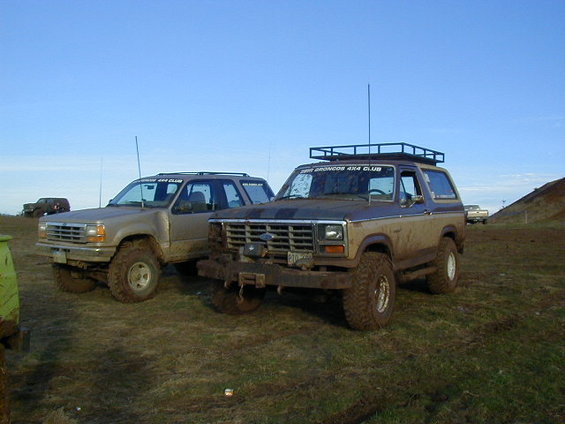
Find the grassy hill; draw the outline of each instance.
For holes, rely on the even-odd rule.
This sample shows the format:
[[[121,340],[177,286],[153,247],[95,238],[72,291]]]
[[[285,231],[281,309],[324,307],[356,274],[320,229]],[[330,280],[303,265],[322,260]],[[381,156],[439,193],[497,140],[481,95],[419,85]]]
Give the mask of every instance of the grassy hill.
[[[490,222],[511,224],[522,223],[553,222],[565,222],[565,177],[546,184],[499,211],[491,217]]]

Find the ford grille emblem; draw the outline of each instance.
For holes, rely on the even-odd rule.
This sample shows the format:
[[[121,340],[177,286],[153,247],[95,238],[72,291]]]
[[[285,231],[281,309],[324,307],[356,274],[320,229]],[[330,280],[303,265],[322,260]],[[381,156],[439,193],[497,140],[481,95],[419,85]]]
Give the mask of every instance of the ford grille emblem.
[[[264,233],[260,235],[259,238],[260,239],[263,241],[267,242],[273,240],[275,237],[276,236],[270,233]]]

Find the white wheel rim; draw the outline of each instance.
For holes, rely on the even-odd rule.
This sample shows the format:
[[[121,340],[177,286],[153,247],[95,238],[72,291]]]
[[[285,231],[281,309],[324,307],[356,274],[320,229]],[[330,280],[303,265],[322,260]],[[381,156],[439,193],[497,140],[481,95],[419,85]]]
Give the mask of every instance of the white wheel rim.
[[[455,278],[457,265],[456,260],[455,254],[451,251],[447,259],[447,275],[449,279],[449,280],[453,280]]]
[[[377,282],[377,286],[375,290],[376,304],[376,309],[378,313],[382,313],[386,310],[389,303],[390,297],[390,287],[388,279],[384,275],[379,278]]]
[[[150,283],[152,279],[152,272],[150,267],[146,264],[142,262],[137,262],[131,266],[128,272],[128,282],[132,289],[137,291],[145,289]]]

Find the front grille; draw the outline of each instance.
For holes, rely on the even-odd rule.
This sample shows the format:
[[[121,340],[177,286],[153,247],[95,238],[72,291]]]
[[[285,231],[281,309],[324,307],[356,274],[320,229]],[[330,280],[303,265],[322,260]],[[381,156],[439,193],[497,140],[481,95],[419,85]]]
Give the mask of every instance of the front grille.
[[[51,241],[61,241],[79,243],[86,243],[86,224],[74,224],[52,223],[47,223],[47,239]]]
[[[270,252],[305,251],[310,252],[314,252],[314,243],[313,226],[310,224],[251,223],[242,223],[226,222],[225,226],[227,241],[227,247],[231,249],[237,249],[247,243],[264,243]],[[268,234],[273,237],[269,240],[264,240],[259,237],[264,234]]]

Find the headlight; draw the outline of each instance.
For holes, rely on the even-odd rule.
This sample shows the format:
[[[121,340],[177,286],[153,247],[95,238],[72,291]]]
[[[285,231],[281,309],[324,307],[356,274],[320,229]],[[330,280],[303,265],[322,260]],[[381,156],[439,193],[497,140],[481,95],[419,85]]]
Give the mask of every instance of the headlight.
[[[343,240],[343,227],[340,225],[324,225],[322,234],[324,240]]]
[[[98,243],[104,242],[106,237],[105,226],[102,224],[88,224],[86,227],[86,236],[87,242]]]
[[[38,238],[41,239],[46,239],[47,237],[47,224],[43,222],[40,222],[38,225]]]

